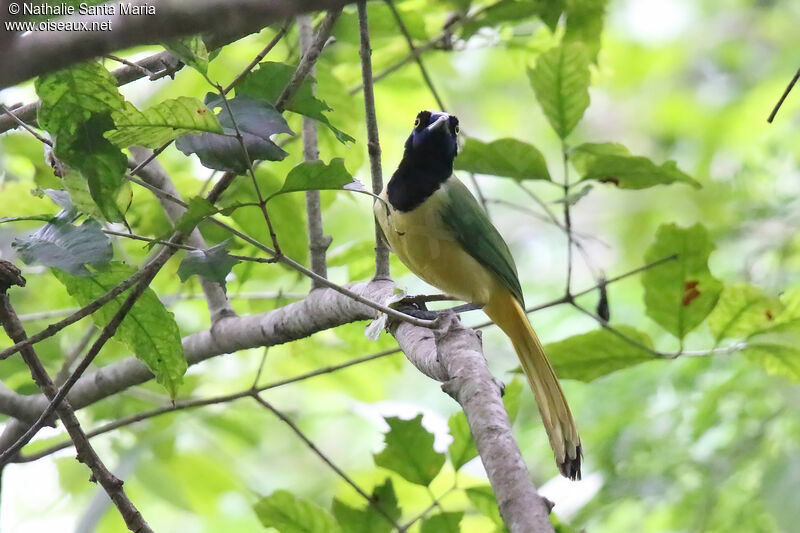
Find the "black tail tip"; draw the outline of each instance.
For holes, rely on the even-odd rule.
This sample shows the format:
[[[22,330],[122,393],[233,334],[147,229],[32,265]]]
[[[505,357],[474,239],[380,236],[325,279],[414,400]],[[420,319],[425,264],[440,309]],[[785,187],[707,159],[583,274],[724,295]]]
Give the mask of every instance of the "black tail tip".
[[[574,457],[567,456],[564,462],[558,463],[558,467],[561,474],[565,477],[573,481],[577,481],[581,480],[581,463],[583,455],[581,445],[577,445]]]

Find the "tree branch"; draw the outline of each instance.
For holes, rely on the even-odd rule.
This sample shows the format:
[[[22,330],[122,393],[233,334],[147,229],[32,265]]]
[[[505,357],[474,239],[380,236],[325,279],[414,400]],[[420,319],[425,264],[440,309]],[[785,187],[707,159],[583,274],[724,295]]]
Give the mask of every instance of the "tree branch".
[[[322,277],[327,277],[326,252],[332,241],[331,236],[324,236],[320,195],[320,191],[310,190],[305,192],[311,270]],[[303,115],[302,120],[303,154],[304,161],[315,161],[319,159],[318,136],[316,121]],[[300,43],[305,58],[314,47],[311,22],[309,15],[301,15],[297,20],[300,37]],[[313,279],[311,288],[315,289],[323,286]],[[315,70],[313,66],[309,74],[313,75]],[[312,95],[316,87],[312,86]]]
[[[362,0],[357,3],[360,37],[360,52],[362,71],[362,78],[368,142],[368,149],[373,193],[377,195],[381,193],[383,188],[383,182],[381,164],[381,153],[375,107],[374,90],[372,75],[371,49],[367,15],[366,0]],[[383,237],[377,221],[375,219],[376,253],[376,262],[375,279],[390,278],[389,248]]]
[[[123,482],[110,472],[93,449],[81,427],[69,402],[65,401],[55,405],[55,410],[76,448],[78,461],[87,465],[92,472],[92,481],[98,481],[118,509],[129,530],[138,533],[153,532],[138,510],[128,497],[123,488]],[[23,287],[26,281],[19,274],[19,270],[7,261],[0,261],[0,312],[0,322],[8,335],[13,341],[18,342],[25,339],[26,333],[11,304],[7,292],[9,286],[7,272],[16,273],[18,279],[12,282]],[[26,346],[21,352],[22,358],[28,367],[35,382],[49,400],[54,403],[59,391],[42,364],[32,346]]]
[[[214,0],[194,0],[190,2],[171,0],[157,3],[155,16],[135,16],[118,14],[111,16],[73,16],[54,19],[52,23],[86,24],[90,27],[110,20],[112,31],[37,31],[17,36],[0,53],[0,88],[6,88],[38,75],[67,67],[78,62],[136,45],[157,43],[185,35],[218,31],[223,27],[229,34],[244,31],[255,31],[275,21],[293,18],[299,14],[311,11],[336,9],[346,4],[346,0],[229,0],[224,3]],[[130,5],[144,9],[147,1],[137,0]]]
[[[473,330],[463,327],[455,314],[447,313],[440,317],[440,327],[432,331],[405,323],[393,324],[390,329],[409,360],[424,374],[443,383],[442,388],[460,404],[465,413],[480,456],[495,494],[502,518],[512,533],[553,532],[553,527],[549,519],[549,505],[536,491],[511,430],[511,425],[503,404],[501,388],[491,374],[485,360],[479,335]]]

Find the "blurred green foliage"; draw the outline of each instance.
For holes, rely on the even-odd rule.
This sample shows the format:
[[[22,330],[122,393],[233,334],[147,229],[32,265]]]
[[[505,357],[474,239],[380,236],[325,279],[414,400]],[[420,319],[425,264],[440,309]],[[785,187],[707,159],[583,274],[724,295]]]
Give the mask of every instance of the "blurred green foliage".
[[[677,251],[680,259],[607,286],[612,325],[635,345],[564,304],[530,315],[559,372],[582,436],[586,463],[583,482],[566,484],[557,475],[532,397],[526,388],[514,397],[515,431],[534,479],[554,502],[559,531],[794,532],[800,480],[800,243],[798,232],[800,94],[791,94],[771,126],[765,119],[800,61],[799,4],[789,0],[698,1],[588,0],[405,0],[395,2],[417,46],[432,43],[422,55],[434,83],[468,137],[461,176],[469,184],[465,170],[500,174],[476,176],[492,218],[512,248],[529,305],[563,296],[567,241],[542,208],[561,213],[565,167],[573,181],[590,178],[595,186],[570,190],[572,225],[580,248],[574,258],[573,287],[578,291]],[[125,487],[156,531],[255,531],[263,524],[293,531],[269,510],[291,508],[331,530],[378,531],[389,523],[299,441],[289,428],[250,399],[158,416],[92,439],[109,466],[128,470]],[[264,395],[402,524],[429,508],[433,493],[442,505],[410,529],[419,533],[503,530],[495,503],[455,403],[396,354],[270,390]],[[19,130],[0,136],[0,218],[54,215],[60,208],[38,190],[67,188],[80,212],[126,223],[137,234],[161,239],[172,228],[153,194],[136,186],[120,192],[119,149],[103,138],[124,109],[102,68],[94,64],[72,71],[73,92],[61,94],[56,74],[36,82],[44,103],[62,97],[77,108],[45,106],[39,122],[63,145],[55,152],[76,170],[59,180],[45,161],[40,141]],[[368,184],[357,17],[353,6],[346,8],[316,66],[316,98],[308,85],[283,115],[292,131],[301,132],[300,114],[311,115],[326,126],[319,130],[320,158],[341,170],[335,187],[348,183],[348,171]],[[291,344],[219,357],[192,368],[177,391],[178,399],[201,398],[248,389],[261,366],[260,384],[278,381],[395,347],[390,336],[368,341],[360,324],[350,324]],[[5,468],[2,530],[33,531],[42,524],[43,506],[65,531],[86,514],[95,489],[68,449],[42,462],[41,479],[32,479],[25,464]],[[367,280],[374,266],[371,199],[350,192],[323,191],[324,231],[334,237],[329,252],[329,277],[338,283]],[[392,174],[417,111],[436,107],[412,60],[375,83],[385,181]],[[240,261],[231,268],[227,288],[238,314],[266,312],[297,298],[310,282],[282,266]],[[157,275],[151,289],[166,303],[182,336],[210,327],[197,276],[179,280],[182,251]],[[50,270],[32,264],[25,268],[28,286],[11,294],[31,333],[53,321],[29,315],[77,305]],[[146,115],[174,98],[201,100],[211,89],[200,71],[184,68],[172,79],[134,82],[118,91]],[[295,27],[241,87],[242,94],[273,103],[300,58]],[[302,191],[278,195],[267,204],[282,248],[293,259],[307,263],[308,247]],[[170,403],[162,387],[150,382],[80,411],[87,428]],[[368,3],[376,75],[408,57],[408,48],[387,5]],[[235,206],[258,201],[251,180],[240,177],[219,202],[228,223],[267,244],[270,240],[259,208]],[[277,26],[224,48],[207,63],[207,77],[226,86],[274,36]],[[206,193],[212,172],[171,146],[158,158],[185,200]],[[264,197],[281,191],[290,172],[306,176],[299,136],[279,138],[287,158],[259,165],[255,178]],[[88,318],[37,345],[37,352],[53,376],[92,325]],[[483,344],[494,374],[508,380],[518,363],[504,335],[487,328]],[[16,356],[0,363],[1,383],[20,394],[36,393],[27,368]],[[0,256],[17,261],[11,243],[37,231],[41,219],[0,223]],[[414,459],[427,459],[419,487],[387,456],[400,454],[403,442],[415,442]],[[112,237],[115,259],[139,266],[150,251],[144,242]],[[400,286],[415,294],[431,291],[394,260],[391,269]],[[129,356],[129,346],[113,340],[102,350],[97,366]],[[169,44],[202,71],[197,40]],[[119,531],[123,524],[113,509],[103,513],[98,532]],[[204,221],[199,227],[211,246],[230,236]],[[49,434],[24,449],[29,454],[61,440]],[[254,248],[232,239],[229,252],[256,256]],[[503,160],[491,151],[511,143],[519,155]],[[591,290],[576,301],[593,309],[600,295]],[[192,223],[212,208],[195,199]],[[93,109],[80,94],[107,95]],[[484,321],[478,311],[463,318],[473,325]],[[574,164],[563,165],[562,139]],[[134,50],[145,55],[162,49],[155,46]]]

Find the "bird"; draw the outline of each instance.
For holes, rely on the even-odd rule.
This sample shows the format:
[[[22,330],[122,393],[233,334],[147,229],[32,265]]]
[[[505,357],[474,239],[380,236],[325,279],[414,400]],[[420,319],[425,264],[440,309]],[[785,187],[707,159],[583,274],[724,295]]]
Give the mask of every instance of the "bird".
[[[478,304],[511,341],[534,394],[560,474],[570,479],[579,481],[581,474],[582,447],[576,425],[559,381],[525,312],[524,300],[515,264],[508,246],[470,191],[453,173],[454,160],[458,151],[459,122],[457,117],[444,112],[423,110],[417,115],[400,163],[374,204],[374,213],[382,233],[392,252],[417,276],[445,293],[464,301]]]

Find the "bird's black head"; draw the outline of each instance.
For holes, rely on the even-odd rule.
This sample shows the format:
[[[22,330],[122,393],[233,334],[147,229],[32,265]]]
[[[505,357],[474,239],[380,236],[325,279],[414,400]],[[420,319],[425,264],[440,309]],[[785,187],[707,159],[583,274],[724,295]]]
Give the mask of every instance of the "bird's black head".
[[[449,162],[450,166],[457,153],[457,138],[459,131],[459,122],[456,117],[443,112],[429,111],[424,110],[418,114],[414,123],[414,127],[406,143],[404,158],[411,157],[421,160],[427,160],[434,159]]]
[[[414,209],[438,189],[440,185],[450,177],[453,171],[453,162],[457,152],[457,138],[459,131],[459,122],[456,117],[443,112],[431,111],[421,111],[416,118],[413,129],[405,144],[403,159],[388,186],[389,200],[396,209],[403,211]]]

